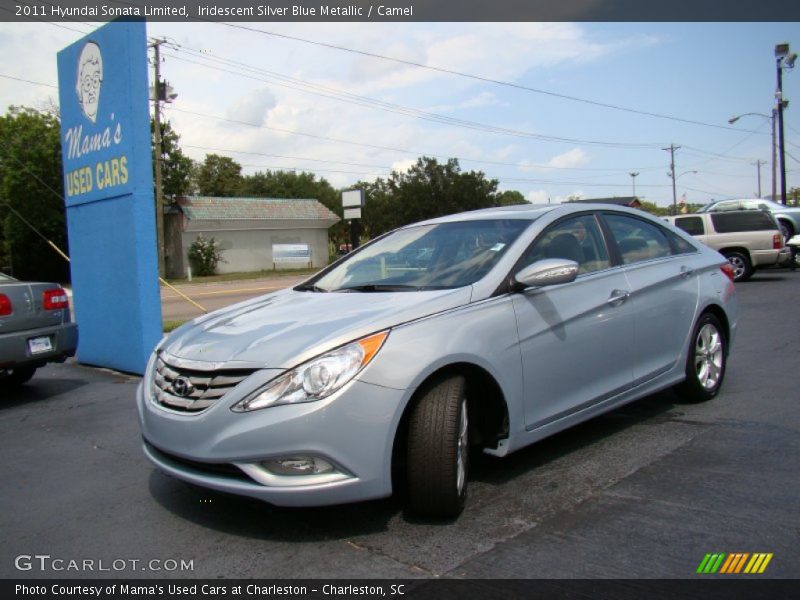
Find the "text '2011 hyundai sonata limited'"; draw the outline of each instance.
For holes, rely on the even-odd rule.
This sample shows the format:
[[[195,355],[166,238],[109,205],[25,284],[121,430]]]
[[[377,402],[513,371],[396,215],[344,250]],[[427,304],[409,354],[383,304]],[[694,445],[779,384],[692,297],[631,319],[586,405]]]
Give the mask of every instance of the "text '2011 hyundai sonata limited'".
[[[183,325],[156,347],[138,391],[138,406],[146,456],[164,472],[202,486],[258,498],[277,505],[316,506],[385,497],[393,493],[393,471],[405,477],[408,507],[420,514],[451,516],[460,513],[466,497],[470,447],[499,457],[599,414],[673,385],[685,400],[702,401],[718,394],[736,327],[736,300],[732,269],[725,258],[676,229],[637,210],[600,205],[570,204],[557,206],[496,208],[449,216],[403,227],[376,239],[296,287],[262,296],[218,311]]]

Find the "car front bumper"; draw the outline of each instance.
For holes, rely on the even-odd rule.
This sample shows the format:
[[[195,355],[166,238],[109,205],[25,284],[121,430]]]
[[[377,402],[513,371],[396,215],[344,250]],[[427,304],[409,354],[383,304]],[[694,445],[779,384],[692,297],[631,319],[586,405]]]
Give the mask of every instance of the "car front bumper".
[[[0,333],[0,369],[30,366],[42,366],[49,362],[56,362],[61,361],[75,354],[78,338],[78,331],[76,323],[68,323],[29,330]],[[29,340],[44,337],[49,338],[52,349],[44,352],[33,354],[30,349]]]
[[[205,487],[255,498],[280,506],[317,506],[353,502],[388,496],[392,493],[391,471],[393,443],[406,392],[354,380],[329,398],[316,402],[272,407],[245,413],[234,412],[229,409],[250,392],[247,380],[200,414],[178,413],[162,407],[152,400],[149,391],[151,373],[149,368],[137,391],[137,401],[145,455],[160,470],[178,478]],[[264,461],[297,457],[319,457],[334,466],[335,474],[275,475],[263,466]]]

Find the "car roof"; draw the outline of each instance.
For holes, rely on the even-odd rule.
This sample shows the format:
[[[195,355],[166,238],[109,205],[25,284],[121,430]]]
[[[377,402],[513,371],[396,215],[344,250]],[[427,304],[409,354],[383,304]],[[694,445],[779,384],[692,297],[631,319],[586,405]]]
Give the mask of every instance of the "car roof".
[[[511,219],[528,220],[534,221],[546,214],[553,212],[563,215],[601,210],[627,213],[637,216],[646,216],[652,218],[653,216],[643,210],[602,203],[567,203],[558,204],[531,204],[496,207],[458,213],[443,216],[410,224],[404,227],[411,227],[419,225],[424,225],[477,220]]]

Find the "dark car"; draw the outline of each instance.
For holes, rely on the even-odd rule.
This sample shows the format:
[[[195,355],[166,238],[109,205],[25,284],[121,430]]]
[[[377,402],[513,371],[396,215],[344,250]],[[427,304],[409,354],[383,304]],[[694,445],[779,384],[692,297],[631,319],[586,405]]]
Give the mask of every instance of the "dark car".
[[[34,374],[36,369],[50,362],[61,362],[75,354],[78,338],[77,325],[71,321],[67,292],[58,283],[22,282],[0,272],[0,390],[26,383]]]

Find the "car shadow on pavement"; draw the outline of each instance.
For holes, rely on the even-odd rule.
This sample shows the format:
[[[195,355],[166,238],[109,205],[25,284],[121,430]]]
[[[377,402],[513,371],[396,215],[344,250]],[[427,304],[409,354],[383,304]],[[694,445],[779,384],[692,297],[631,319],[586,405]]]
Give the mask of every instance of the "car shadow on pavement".
[[[668,390],[644,398],[635,402],[570,428],[540,441],[500,459],[489,456],[481,452],[475,452],[471,457],[470,481],[478,481],[494,484],[501,484],[542,467],[565,456],[600,442],[633,425],[645,423],[655,423],[683,416],[683,412],[679,411],[680,403],[679,399],[672,391]]]
[[[152,497],[163,507],[179,517],[203,526],[237,536],[276,541],[309,542],[346,538],[385,531],[390,518],[402,510],[401,501],[395,497],[361,503],[313,508],[293,508],[279,507],[254,499],[210,490],[170,477],[154,469],[150,476],[149,485]]]
[[[458,519],[442,519],[420,518],[403,510],[403,487],[390,498],[353,504],[313,508],[293,508],[277,507],[258,500],[209,490],[171,477],[153,469],[149,480],[150,494],[160,505],[178,517],[206,527],[233,535],[265,540],[307,542],[349,538],[388,530],[390,520],[400,515],[403,520],[412,524],[439,526],[453,525]],[[603,440],[628,427],[647,422],[656,423],[681,417],[679,399],[669,390],[651,396],[553,436],[501,459],[490,457],[478,452],[473,453],[470,480],[499,485],[525,475],[565,456]]]
[[[2,379],[0,382],[0,410],[7,410],[22,405],[46,401],[63,394],[67,394],[74,390],[87,385],[87,381],[75,378],[45,378],[35,375],[28,383],[6,390],[2,388]]]

